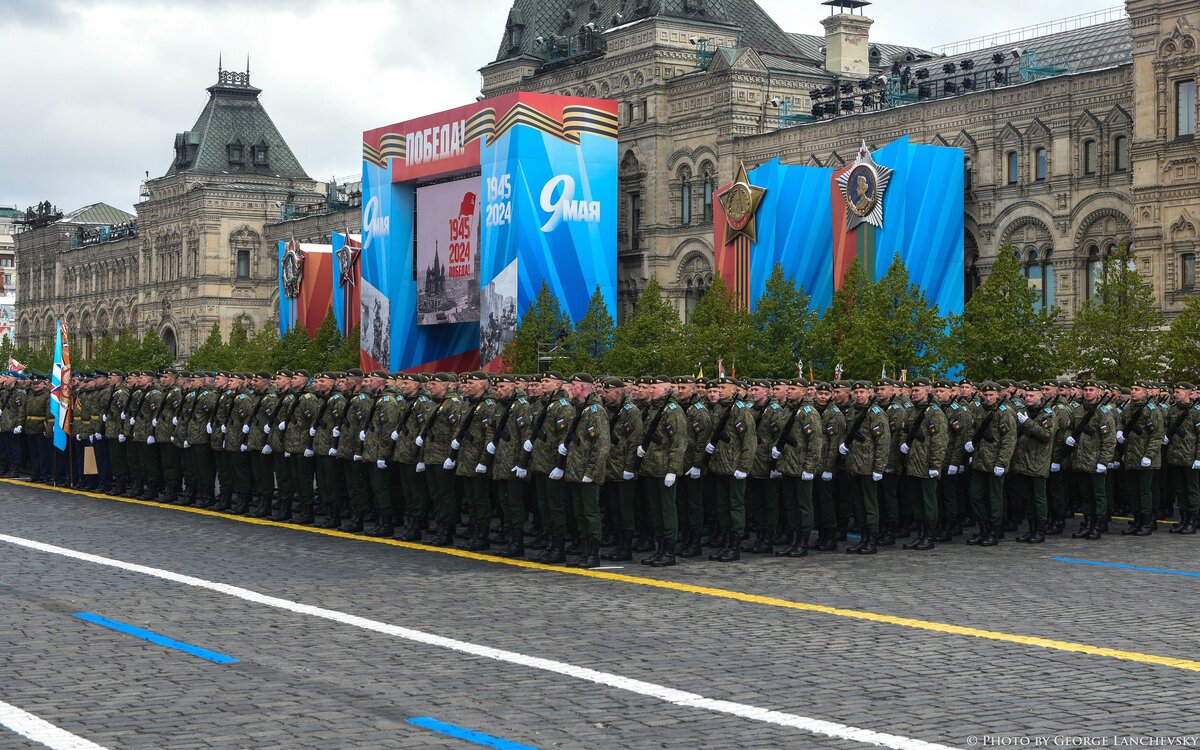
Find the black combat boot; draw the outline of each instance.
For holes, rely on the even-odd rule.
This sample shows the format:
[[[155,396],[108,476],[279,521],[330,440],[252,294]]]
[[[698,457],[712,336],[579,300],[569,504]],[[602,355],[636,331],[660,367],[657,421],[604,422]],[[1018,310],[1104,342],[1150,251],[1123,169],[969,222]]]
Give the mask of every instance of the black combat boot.
[[[721,553],[717,558],[717,562],[731,562],[741,560],[741,553],[736,535],[730,535],[730,545],[725,549]]]
[[[316,524],[317,528],[326,529],[335,529],[340,527],[341,523],[341,519],[340,512],[336,509],[330,509],[324,520]]]
[[[702,548],[699,534],[692,534],[689,538],[688,544],[678,555],[685,558],[692,558],[699,557],[702,553]]]
[[[1076,531],[1071,534],[1071,538],[1076,539],[1081,539],[1086,537],[1090,531],[1093,524],[1093,517],[1089,515],[1084,515],[1079,527]]]
[[[360,533],[363,529],[363,513],[359,510],[348,515],[343,521],[341,526],[341,530],[348,533]]]
[[[976,532],[965,542],[969,545],[981,545],[982,541],[988,536],[987,526],[988,528],[988,521],[980,520],[977,525]]]
[[[895,529],[895,523],[885,523],[881,529],[881,533],[874,538],[874,543],[878,546],[886,547],[895,545],[897,539]]]
[[[925,541],[927,532],[927,528],[925,524],[918,524],[916,538],[913,542],[903,544],[901,549],[908,550],[916,549],[921,542]]]
[[[718,561],[728,548],[731,541],[731,536],[724,534],[715,534],[710,539],[710,546],[717,548],[707,556],[710,561]]]
[[[490,541],[488,531],[488,525],[486,522],[481,524],[475,524],[471,526],[471,536],[461,544],[457,545],[457,548],[476,552],[490,549]]]
[[[836,529],[823,529],[816,546],[813,549],[820,552],[836,552],[838,547]]]
[[[1089,528],[1087,534],[1082,538],[1093,541],[1101,539],[1104,532],[1107,531],[1106,524],[1096,519]]]
[[[1129,536],[1136,535],[1141,528],[1144,520],[1142,514],[1138,513],[1135,513],[1126,528],[1121,530],[1120,534],[1123,536]]]
[[[607,561],[628,561],[632,560],[632,551],[630,547],[630,538],[622,532],[617,534],[615,547],[610,551],[601,555],[601,559]]]
[[[640,560],[640,563],[644,565],[652,565],[654,561],[663,555],[664,553],[663,545],[661,539],[655,540],[655,541],[653,550],[649,556]]]
[[[858,542],[853,545],[846,548],[846,554],[858,554],[861,549],[866,545],[868,535],[865,530],[860,533]]]
[[[979,546],[985,546],[989,547],[998,545],[1001,534],[1000,529],[1003,525],[994,524],[987,522],[987,534],[979,541]]]
[[[809,547],[805,542],[809,538],[811,531],[806,529],[794,534],[794,544],[784,552],[785,556],[791,558],[807,557],[808,553]]]
[[[789,532],[787,536],[780,543],[779,548],[774,550],[774,556],[780,557],[787,556],[798,544],[798,536],[793,532]]]
[[[1045,535],[1044,531],[1045,527],[1045,523],[1035,520],[1033,523],[1033,534],[1027,542],[1031,544],[1039,544],[1045,542]]]
[[[913,550],[920,551],[926,551],[935,548],[936,535],[933,528],[924,523],[921,527],[920,537],[912,547]]]
[[[651,561],[650,565],[654,567],[668,567],[676,565],[676,555],[674,551],[675,543],[669,543],[664,540],[661,545],[663,551],[656,558]]]
[[[545,554],[545,558],[542,562],[553,565],[561,565],[566,562],[565,544],[565,540],[561,538],[552,538]]]
[[[857,549],[856,554],[863,555],[873,555],[877,553],[878,549],[877,535],[866,532],[863,536],[863,544]]]
[[[1186,520],[1179,529],[1178,533],[1184,535],[1193,535],[1197,533],[1197,518],[1194,514],[1189,514]]]
[[[1034,535],[1035,532],[1036,520],[1032,518],[1028,520],[1028,526],[1026,531],[1015,538],[1015,541],[1021,543],[1029,543]]]

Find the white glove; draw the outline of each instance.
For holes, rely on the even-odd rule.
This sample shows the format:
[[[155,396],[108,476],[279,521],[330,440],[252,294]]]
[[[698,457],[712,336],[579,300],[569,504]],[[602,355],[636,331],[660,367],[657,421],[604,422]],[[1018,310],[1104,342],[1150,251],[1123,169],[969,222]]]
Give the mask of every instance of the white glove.
[[[1118,430],[1116,433],[1116,439],[1119,444],[1123,444],[1127,441],[1123,430]]]
[[[450,442],[450,448],[453,450],[460,450],[461,446],[460,442],[455,438]]]
[[[522,448],[523,447],[524,452],[528,453],[532,453],[533,449],[533,443],[528,439],[524,441]]]
[[[387,469],[387,464],[386,460],[380,459],[376,461],[376,465],[378,469],[385,470]]]
[[[564,473],[562,469],[557,467],[551,471],[549,475],[549,479],[554,480],[558,480],[562,479]]]
[[[317,431],[315,427],[310,427],[308,432],[310,437],[315,437],[317,433]]]
[[[124,434],[118,434],[118,443],[122,443],[126,442],[127,438]],[[20,427],[14,429],[14,433],[20,433]]]
[[[1073,436],[1068,436],[1065,440],[1065,444],[1069,447],[1075,447],[1077,443]]]
[[[106,423],[108,420],[107,414],[103,414],[101,417],[102,421]],[[2,415],[3,411],[1,409],[0,411],[0,415]]]
[[[930,479],[936,479],[940,478],[940,471],[936,469],[929,469],[928,474]]]
[[[390,435],[391,440],[394,442],[398,440],[399,436],[398,432],[394,430]]]
[[[747,473],[743,471],[739,470],[735,470],[733,475],[735,479],[739,480],[743,480],[747,478]]]
[[[954,476],[958,474],[958,466],[953,464],[948,466],[947,472],[949,476]]]
[[[1111,462],[1107,465],[1109,470],[1115,470],[1120,468],[1120,461]]]
[[[81,433],[76,433],[75,436],[76,441],[82,442],[84,438],[83,434]]]
[[[311,448],[306,448],[303,453],[304,458],[311,458],[315,455]]]
[[[337,453],[337,449],[332,447],[327,450],[327,455],[331,457],[336,457]]]
[[[843,456],[848,455],[849,449],[845,443],[841,443],[838,448],[839,454]]]
[[[672,487],[675,483],[677,478],[675,473],[667,473],[664,478],[664,487]]]
[[[581,478],[581,482],[585,484],[589,484],[593,482],[592,478],[584,474]]]
[[[803,471],[801,475],[802,481],[813,481],[815,475],[811,472]]]
[[[173,416],[171,422],[172,426],[176,426],[178,425],[178,421],[177,417]]]
[[[771,458],[776,460],[780,458],[781,453],[777,447],[773,446],[771,448]]]
[[[688,470],[687,474],[691,479],[695,480],[701,478],[701,471],[699,467],[694,466]]]
[[[270,425],[264,424],[262,427],[262,432],[269,435],[271,433],[271,429]]]
[[[416,464],[415,471],[418,473],[422,473],[426,470],[426,466],[424,462],[419,462]]]
[[[1147,468],[1151,466],[1152,462],[1151,458],[1147,456],[1141,459],[1141,464],[1142,468]]]
[[[190,447],[190,445],[189,441],[185,439],[182,447],[186,449]]]
[[[560,456],[566,456],[568,452],[566,445],[560,443],[557,448],[557,451]]]
[[[636,475],[632,472],[628,471],[623,471],[622,476],[622,480],[629,481],[635,479]]]
[[[286,421],[281,421],[277,426],[278,430],[283,431],[287,430],[286,429]]]
[[[965,452],[970,453],[974,453],[975,447],[972,441],[967,441],[964,446]]]
[[[1005,467],[995,466],[993,472],[996,477],[1003,477],[1005,473]]]
[[[136,423],[136,419],[134,417],[130,417],[129,419],[129,423],[130,425],[134,425]]]
[[[120,414],[120,419],[124,421],[127,417],[126,411],[122,411]]]
[[[102,440],[103,438],[103,434],[98,432],[93,434],[93,436],[92,436],[94,440]],[[186,444],[185,447],[187,447]]]
[[[261,453],[264,455],[270,455],[274,452],[270,444],[266,444],[262,449]]]
[[[1018,412],[1017,415],[1018,422],[1022,425],[1029,420],[1029,416],[1023,412]]]
[[[529,473],[526,469],[519,467],[514,467],[513,471],[514,471],[518,479],[525,479]]]
[[[359,435],[358,433],[358,438],[360,442],[365,442],[365,440],[366,434],[364,430],[360,430]]]
[[[494,455],[496,452],[496,446],[494,442],[488,442],[485,447],[486,452],[490,455]]]
[[[829,482],[833,480],[833,476],[832,472],[822,472],[821,477],[822,481]]]
[[[250,430],[250,426],[247,424],[248,425],[243,425],[242,430],[242,434],[249,434]]]
[[[239,446],[240,453],[241,452],[247,452],[248,449],[246,445],[245,446],[244,444]]]
[[[475,468],[475,472],[478,474],[486,474],[488,471],[488,467],[482,463],[478,463]]]
[[[332,431],[332,436],[335,438],[339,438],[341,435],[340,429],[338,427],[334,427]]]
[[[1197,460],[1193,461],[1192,466],[1191,465],[1192,470],[1200,470],[1200,460]],[[14,431],[19,431],[19,427]]]
[[[1050,473],[1057,473],[1061,471],[1061,465],[1057,463],[1051,463],[1050,468]]]
[[[152,427],[157,427],[158,421],[156,417],[151,419],[151,423]]]
[[[876,472],[872,472],[872,481],[878,482],[882,480],[883,476],[881,473]]]
[[[352,457],[352,461],[357,462],[361,462],[363,457],[359,454],[354,454]]]
[[[910,451],[910,446],[906,443],[902,443],[899,447],[900,453],[907,455]]]
[[[220,430],[222,434],[227,434],[227,425],[223,424],[220,426]]]
[[[716,448],[714,444],[710,442],[710,443],[706,444],[705,448],[705,452],[710,455],[715,453]]]
[[[1164,435],[1162,443],[1164,446],[1169,445],[1170,441],[1170,439],[1168,436]]]
[[[422,436],[418,435],[414,442],[419,447],[424,447],[425,442]],[[335,428],[335,435],[336,437],[337,431]]]
[[[769,473],[769,479],[777,479],[782,477],[782,473],[777,470],[771,470]]]
[[[1106,473],[1108,467],[1104,464],[1098,463],[1096,466],[1096,473],[1101,474]]]
[[[639,444],[636,449],[636,453],[638,458],[644,458],[646,454],[646,451],[644,447]]]
[[[213,431],[211,423],[206,423],[206,433],[210,435],[214,432]]]
[[[154,435],[148,435],[147,438],[147,445],[151,445],[155,444],[156,441]]]
[[[456,466],[456,461],[448,457],[443,464],[443,469],[448,470],[453,470]]]

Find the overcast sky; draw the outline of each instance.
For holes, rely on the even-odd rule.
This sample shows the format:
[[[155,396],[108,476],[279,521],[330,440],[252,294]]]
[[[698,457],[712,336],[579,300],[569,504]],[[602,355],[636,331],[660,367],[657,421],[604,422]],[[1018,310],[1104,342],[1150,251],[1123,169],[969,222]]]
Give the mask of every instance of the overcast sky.
[[[472,101],[479,91],[478,68],[494,58],[510,3],[506,0],[275,1],[271,0],[0,0],[0,102],[0,205],[23,207],[45,199],[68,211],[99,200],[132,211],[144,173],[161,177],[171,161],[174,133],[190,129],[207,99],[205,88],[215,82],[218,53],[227,67],[242,70],[249,53],[252,83],[263,90],[263,104],[310,176],[318,180],[354,175],[360,168],[361,131]],[[872,41],[927,47],[1123,4],[1120,0],[1008,0],[980,3],[957,0],[877,0],[869,9]],[[816,0],[758,0],[786,31],[823,34],[819,20],[830,12]]]

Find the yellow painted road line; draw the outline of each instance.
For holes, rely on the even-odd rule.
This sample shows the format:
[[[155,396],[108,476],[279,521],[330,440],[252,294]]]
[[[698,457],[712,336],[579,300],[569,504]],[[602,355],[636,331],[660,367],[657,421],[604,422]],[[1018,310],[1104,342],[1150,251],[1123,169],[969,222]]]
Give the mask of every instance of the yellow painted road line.
[[[1010,633],[859,610],[809,603],[718,588],[611,572],[542,564],[526,560],[505,558],[462,550],[382,538],[373,538],[340,531],[233,515],[203,509],[132,499],[66,488],[54,488],[13,479],[3,479],[6,483],[40,489],[51,489],[88,497],[217,517],[256,525],[286,528],[316,534],[429,552],[513,567],[556,572],[596,579],[620,582],[690,594],[808,612],[945,634],[980,638],[994,641],[1110,658],[1195,672],[1200,672],[1200,661],[1129,651],[1049,638]]]

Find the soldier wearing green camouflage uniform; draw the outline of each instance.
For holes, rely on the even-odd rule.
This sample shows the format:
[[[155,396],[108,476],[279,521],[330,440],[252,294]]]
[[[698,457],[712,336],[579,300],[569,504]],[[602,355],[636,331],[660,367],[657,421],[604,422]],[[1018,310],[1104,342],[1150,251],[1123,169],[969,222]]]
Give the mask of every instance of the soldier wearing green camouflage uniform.
[[[489,376],[480,370],[464,375],[461,389],[467,409],[451,444],[451,456],[455,462],[456,477],[461,484],[468,517],[469,537],[458,547],[472,551],[482,551],[490,548],[489,530],[491,519],[490,482],[489,478],[491,457],[496,449],[495,442],[496,432],[503,410],[490,389]]]
[[[1031,384],[1023,393],[1022,407],[1014,410],[1019,426],[1017,440],[1008,481],[1012,484],[1013,496],[1020,502],[1028,524],[1028,530],[1017,537],[1016,541],[1026,543],[1041,543],[1045,541],[1045,530],[1049,521],[1046,488],[1053,456],[1057,417],[1053,406],[1043,403],[1044,393],[1041,386]]]
[[[261,371],[254,376],[253,386],[259,398],[247,426],[249,430],[245,434],[245,444],[249,455],[252,474],[253,493],[257,503],[250,515],[256,518],[267,518],[272,514],[276,499],[273,453],[275,448],[268,442],[282,396],[269,372]]]
[[[392,458],[397,464],[404,501],[405,513],[403,529],[397,536],[401,541],[420,542],[428,521],[429,494],[424,465],[420,474],[417,470],[419,450],[415,440],[423,431],[436,409],[438,404],[430,399],[427,393],[428,375],[418,373],[404,376],[400,388],[403,398]]]
[[[572,401],[577,411],[571,430],[567,433],[561,446],[566,448],[566,456],[560,451],[559,465],[564,471],[564,480],[569,488],[581,543],[580,557],[573,565],[583,568],[599,567],[599,545],[601,529],[600,508],[600,488],[605,481],[606,466],[610,447],[610,432],[607,414],[595,389],[594,379],[587,373],[577,373],[572,378],[570,386]],[[678,459],[682,461],[682,449]],[[679,411],[677,403],[673,410]]]
[[[838,446],[838,451],[845,459],[845,468],[849,481],[855,516],[863,528],[859,543],[846,549],[848,554],[876,554],[879,530],[878,484],[883,478],[890,454],[890,427],[884,411],[877,405],[871,403],[871,385],[865,381],[856,381],[852,388],[853,403],[846,415],[848,425],[845,441]]]
[[[335,388],[339,373],[335,372],[318,373],[314,380],[313,394],[321,399],[322,403],[308,430],[309,448],[314,455],[316,484],[320,492],[326,518],[317,525],[321,528],[331,529],[339,527],[344,515],[348,515],[348,507],[341,461],[337,457],[337,439],[333,433],[342,422],[348,402],[347,398],[340,388]]]
[[[833,399],[833,385],[827,382],[816,383],[814,400],[821,419],[822,431],[817,448],[820,452],[821,458],[818,468],[820,480],[814,487],[814,522],[819,532],[817,541],[808,548],[815,551],[837,551],[838,516],[835,489],[838,485],[834,479],[840,473],[839,464],[842,458],[837,447],[845,441],[847,425],[845,414],[842,409]]]
[[[1187,535],[1195,534],[1200,520],[1200,420],[1200,404],[1194,400],[1195,385],[1181,381],[1173,390],[1175,403],[1168,409],[1164,422],[1165,426],[1164,440],[1166,445],[1165,459],[1170,480],[1167,484],[1178,497],[1181,519],[1172,532]]]
[[[1064,442],[1070,450],[1068,458],[1083,508],[1084,519],[1072,538],[1101,539],[1107,515],[1106,472],[1115,455],[1116,433],[1115,421],[1111,413],[1100,401],[1100,386],[1096,381],[1088,380],[1083,383],[1083,403],[1076,414],[1071,432]]]
[[[314,505],[315,452],[312,447],[316,420],[324,404],[324,399],[316,394],[308,382],[308,372],[298,372],[293,375],[292,387],[295,398],[286,418],[276,426],[283,434],[284,458],[295,500],[294,508],[281,508],[288,516],[280,520],[289,520],[300,525],[311,525],[314,521]]]
[[[775,551],[776,556],[802,557],[807,555],[811,533],[814,526],[813,494],[816,477],[821,471],[824,436],[821,414],[807,394],[809,383],[802,378],[788,384],[786,391],[786,404],[787,420],[771,451],[774,470],[778,473],[788,539],[783,548]]]
[[[135,415],[131,418],[133,431],[132,440],[139,455],[145,488],[141,500],[158,500],[163,487],[162,482],[162,469],[157,442],[157,417],[165,402],[164,384],[161,378],[157,380],[146,374],[143,378],[144,396]]]
[[[676,379],[679,390],[679,403],[684,412],[688,435],[688,444],[684,456],[685,474],[681,477],[680,491],[676,494],[683,496],[677,504],[681,511],[681,547],[680,556],[693,559],[702,553],[702,541],[706,525],[705,508],[705,488],[707,481],[701,468],[705,454],[703,449],[710,439],[713,426],[712,413],[707,404],[707,392],[703,384],[690,377]]]
[[[899,447],[903,457],[901,466],[915,491],[912,504],[913,515],[918,525],[915,542],[903,544],[904,549],[923,551],[934,548],[940,519],[939,486],[949,441],[948,421],[941,407],[932,397],[933,382],[925,378],[918,378],[911,382],[912,399],[908,423]]]
[[[755,380],[750,383],[749,396],[755,425],[756,449],[746,485],[746,505],[751,527],[755,533],[754,539],[740,546],[741,551],[762,554],[773,553],[773,539],[776,533],[779,518],[780,474],[774,469],[775,461],[771,453],[778,453],[780,437],[789,415],[782,405],[770,397],[771,382],[766,380]]]
[[[23,440],[21,436],[26,415],[26,404],[28,393],[23,376],[8,375],[4,377],[5,391],[0,403],[0,448],[3,452],[0,456],[0,477],[13,478],[19,475]],[[22,427],[18,432],[17,427]]]
[[[495,438],[495,452],[490,456],[491,478],[496,484],[504,533],[508,540],[505,546],[493,553],[500,557],[516,558],[524,556],[524,527],[526,516],[524,490],[528,480],[528,470],[522,465],[525,455],[522,446],[531,434],[530,403],[521,393],[515,375],[501,375],[496,378],[496,396],[502,411]]]
[[[394,534],[394,521],[397,509],[393,494],[394,478],[390,459],[395,446],[390,436],[399,425],[402,399],[388,384],[388,374],[382,371],[373,371],[366,375],[363,384],[367,394],[373,399],[368,416],[361,429],[365,433],[361,450],[361,462],[366,468],[377,520],[376,526],[366,529],[367,536],[389,537]]]
[[[641,439],[635,449],[635,455],[640,461],[638,469],[648,524],[655,541],[653,554],[641,560],[642,564],[660,567],[675,566],[676,544],[678,540],[678,516],[676,504],[677,481],[686,469],[684,461],[689,442],[689,432],[684,410],[679,406],[671,377],[655,377],[650,387],[648,416],[643,428]]]
[[[188,454],[192,480],[191,493],[196,505],[202,508],[214,508],[217,504],[215,480],[216,470],[211,442],[212,435],[220,431],[213,428],[213,422],[221,394],[214,379],[206,376],[193,391],[191,403],[188,407],[184,441]]]
[[[233,512],[248,516],[258,505],[255,489],[251,455],[247,444],[252,422],[262,393],[250,384],[255,380],[246,373],[232,380],[236,389],[228,418],[228,429],[222,425],[224,436],[224,450],[228,453],[234,479]]]
[[[565,539],[567,532],[564,504],[563,468],[558,466],[558,447],[565,440],[576,415],[576,408],[571,404],[564,386],[564,377],[559,373],[553,371],[543,374],[542,381],[544,408],[535,420],[532,434],[523,447],[530,456],[529,468],[534,478],[536,497],[540,515],[550,540],[545,552],[534,558],[538,562],[557,564],[565,562]]]
[[[620,378],[610,377],[602,382],[602,398],[605,404],[610,432],[610,448],[604,487],[604,510],[615,538],[615,549],[601,555],[601,559],[608,561],[628,561],[632,559],[632,538],[636,529],[635,512],[637,481],[636,472],[642,460],[637,458],[637,449],[642,446],[644,428],[640,411],[626,395],[624,382]]]
[[[1016,419],[1012,407],[1000,401],[1000,385],[987,380],[979,386],[981,397],[981,409],[976,428],[963,447],[970,456],[970,496],[973,512],[978,525],[977,533],[967,540],[969,545],[996,546],[1003,531],[1005,512],[1004,479],[1011,462],[1016,443]]]
[[[361,371],[351,369],[346,380],[348,401],[341,424],[335,431],[338,458],[342,461],[341,467],[344,475],[346,492],[349,502],[349,512],[342,525],[340,530],[356,533],[363,531],[368,501],[371,497],[368,466],[362,461],[362,452],[365,439],[365,428],[372,417],[372,410],[375,400],[366,390]]]
[[[456,463],[450,456],[451,443],[455,438],[468,408],[455,387],[457,378],[451,373],[437,373],[429,383],[430,397],[438,404],[416,441],[420,449],[417,469],[425,474],[429,490],[430,511],[435,523],[435,534],[429,543],[435,546],[452,546],[459,518],[459,509],[454,483]]]
[[[1115,435],[1122,454],[1122,465],[1125,469],[1133,500],[1134,516],[1133,527],[1122,531],[1123,535],[1147,536],[1153,533],[1155,520],[1153,494],[1153,482],[1155,473],[1162,467],[1162,447],[1165,434],[1163,414],[1156,404],[1148,398],[1150,385],[1147,381],[1136,381],[1131,388],[1131,398],[1123,418],[1123,424]]]
[[[717,519],[720,538],[717,544],[718,550],[710,555],[709,559],[724,562],[740,560],[740,546],[745,530],[745,504],[746,482],[754,461],[757,445],[754,417],[749,405],[737,398],[738,385],[730,378],[721,378],[709,387],[709,402],[713,410],[714,428],[710,440],[705,447],[705,452],[709,458],[707,467],[713,476],[716,489]]]

